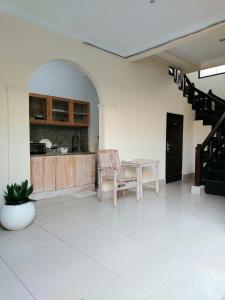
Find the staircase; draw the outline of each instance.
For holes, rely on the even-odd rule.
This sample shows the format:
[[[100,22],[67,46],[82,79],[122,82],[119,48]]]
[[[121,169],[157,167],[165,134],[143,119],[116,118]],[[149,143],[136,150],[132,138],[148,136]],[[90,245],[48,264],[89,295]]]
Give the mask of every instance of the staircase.
[[[181,71],[171,67],[169,69],[169,75],[173,76],[174,82],[178,84],[179,88],[183,93],[183,96],[187,98],[188,103],[192,105],[192,109],[195,110],[195,120],[203,120],[203,125],[212,125],[212,130],[203,143],[197,145],[196,149],[195,172],[195,186],[205,186],[205,192],[210,194],[221,195],[225,195],[225,101],[214,94],[210,89],[208,93],[205,93],[195,87],[194,83],[192,83],[186,75],[181,73]]]

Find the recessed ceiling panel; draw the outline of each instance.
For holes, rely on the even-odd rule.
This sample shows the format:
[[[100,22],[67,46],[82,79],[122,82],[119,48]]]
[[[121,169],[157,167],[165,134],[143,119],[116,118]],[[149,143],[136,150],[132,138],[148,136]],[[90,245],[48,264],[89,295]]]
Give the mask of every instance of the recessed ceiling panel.
[[[147,0],[116,0],[112,1],[104,0],[0,0],[0,10],[22,17],[46,28],[90,43],[123,56],[129,56],[172,40],[205,28],[220,21],[225,20],[225,0],[219,0],[157,0],[153,1]]]

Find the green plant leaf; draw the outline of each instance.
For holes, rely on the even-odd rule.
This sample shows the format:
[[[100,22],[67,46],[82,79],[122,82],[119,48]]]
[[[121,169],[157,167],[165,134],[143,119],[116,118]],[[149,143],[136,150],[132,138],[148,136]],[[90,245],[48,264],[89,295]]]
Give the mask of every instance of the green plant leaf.
[[[28,202],[33,201],[28,197],[32,194],[33,190],[33,185],[29,186],[28,180],[26,180],[19,184],[15,183],[11,185],[7,185],[6,191],[4,191],[4,196],[6,203],[6,205],[17,205],[24,204]]]

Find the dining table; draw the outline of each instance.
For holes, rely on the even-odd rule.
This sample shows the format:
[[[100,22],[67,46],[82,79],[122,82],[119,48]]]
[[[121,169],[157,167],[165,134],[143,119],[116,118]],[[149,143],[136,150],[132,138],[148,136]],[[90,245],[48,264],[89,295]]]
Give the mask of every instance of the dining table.
[[[148,186],[154,188],[156,193],[158,194],[159,192],[159,163],[160,161],[156,159],[134,159],[130,160],[124,160],[121,162],[123,168],[130,167],[132,167],[136,169],[137,179],[138,182],[140,195],[139,194],[140,199],[143,199],[143,168],[148,167],[153,167],[154,169],[154,180],[155,184],[152,184],[152,182],[148,183]]]

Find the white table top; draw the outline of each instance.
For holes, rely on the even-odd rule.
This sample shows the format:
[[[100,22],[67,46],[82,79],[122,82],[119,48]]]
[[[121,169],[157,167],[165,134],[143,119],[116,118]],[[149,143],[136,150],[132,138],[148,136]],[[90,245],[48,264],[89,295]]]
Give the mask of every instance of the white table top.
[[[153,159],[133,159],[128,161],[124,160],[120,162],[124,165],[133,166],[142,166],[147,165],[158,164],[159,162],[159,160]]]

